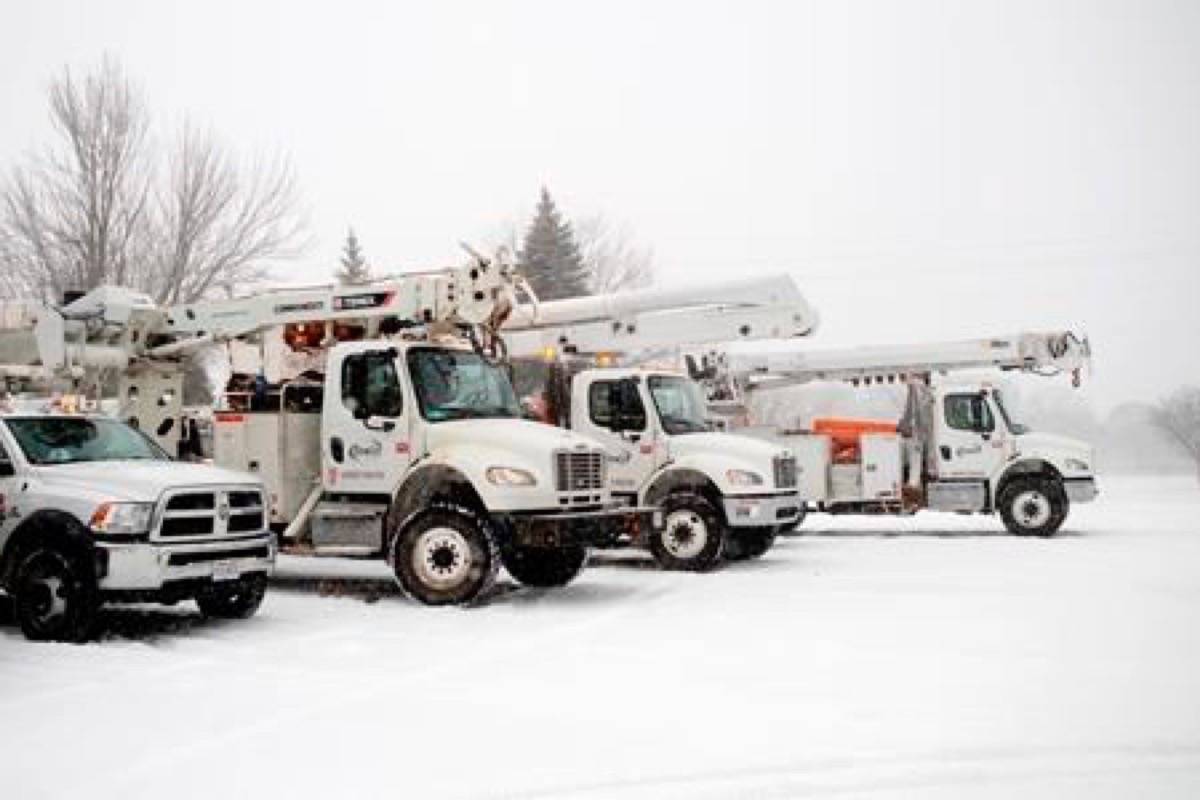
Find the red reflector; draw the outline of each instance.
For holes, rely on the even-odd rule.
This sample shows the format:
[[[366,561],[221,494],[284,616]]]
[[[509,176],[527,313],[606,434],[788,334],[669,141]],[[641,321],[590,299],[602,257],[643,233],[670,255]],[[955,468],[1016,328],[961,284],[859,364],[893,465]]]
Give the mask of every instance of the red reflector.
[[[245,421],[245,415],[241,414],[229,414],[217,413],[214,418],[217,423],[240,423]]]

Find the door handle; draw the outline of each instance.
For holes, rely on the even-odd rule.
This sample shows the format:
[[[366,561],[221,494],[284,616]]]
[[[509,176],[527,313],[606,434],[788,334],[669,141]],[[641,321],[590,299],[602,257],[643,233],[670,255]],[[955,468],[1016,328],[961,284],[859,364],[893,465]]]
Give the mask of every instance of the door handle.
[[[952,451],[950,447],[946,445],[941,445],[939,449],[943,460],[951,460],[952,456]]]
[[[341,464],[344,461],[345,451],[343,439],[335,436],[330,439],[330,454],[334,462]]]

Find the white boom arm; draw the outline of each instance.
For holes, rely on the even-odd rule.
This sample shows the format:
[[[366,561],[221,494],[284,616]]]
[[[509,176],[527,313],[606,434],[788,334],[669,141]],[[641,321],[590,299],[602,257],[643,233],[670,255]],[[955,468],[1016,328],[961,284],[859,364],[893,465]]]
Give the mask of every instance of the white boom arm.
[[[778,275],[764,278],[677,289],[646,289],[518,306],[502,330],[511,355],[528,356],[550,351],[568,353],[626,353],[743,339],[786,338],[808,335],[816,329],[819,318],[788,275]]]

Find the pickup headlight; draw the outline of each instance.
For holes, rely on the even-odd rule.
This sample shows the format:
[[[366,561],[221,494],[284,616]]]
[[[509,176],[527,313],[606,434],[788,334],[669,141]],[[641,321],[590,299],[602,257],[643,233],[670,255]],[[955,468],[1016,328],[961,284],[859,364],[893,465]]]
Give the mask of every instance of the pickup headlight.
[[[1088,463],[1078,459],[1068,458],[1064,460],[1064,466],[1069,470],[1079,472],[1088,472],[1090,468]]]
[[[729,482],[735,486],[758,486],[764,483],[763,477],[757,473],[751,471],[732,469],[727,471],[726,476]]]
[[[494,485],[501,486],[536,486],[536,479],[532,472],[514,467],[494,466],[487,469],[486,474],[487,480]]]
[[[116,503],[106,502],[97,507],[90,520],[90,528],[97,533],[118,534],[131,534],[144,533],[149,530],[154,505],[147,503]]]

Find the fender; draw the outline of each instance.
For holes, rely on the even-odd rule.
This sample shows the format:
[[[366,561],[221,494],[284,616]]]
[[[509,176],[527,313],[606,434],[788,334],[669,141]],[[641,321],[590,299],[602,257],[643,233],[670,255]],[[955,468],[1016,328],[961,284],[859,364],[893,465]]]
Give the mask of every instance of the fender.
[[[1021,457],[1016,461],[1003,467],[997,479],[992,482],[994,488],[989,504],[994,507],[1005,487],[1010,481],[1016,478],[1031,475],[1040,475],[1057,480],[1061,482],[1062,478],[1061,472],[1051,463],[1045,459],[1034,457]]]
[[[729,470],[736,469],[758,473],[768,481],[773,480],[769,467],[764,474],[764,465],[725,453],[704,451],[700,452],[686,453],[664,465],[646,484],[652,486],[669,473],[677,471],[697,476],[715,492],[717,497],[751,493],[755,492],[755,487],[732,486],[725,475]],[[769,483],[764,487],[758,487],[757,491],[773,491]],[[647,490],[645,500],[649,502],[650,490]]]
[[[428,512],[435,500],[442,500],[486,514],[486,507],[469,478],[455,467],[442,463],[423,464],[410,472],[393,497],[387,520],[385,536],[388,541],[395,532],[410,524],[423,514]]]
[[[697,469],[684,467],[670,462],[651,478],[642,498],[642,505],[658,506],[668,494],[679,489],[686,489],[705,496],[718,508],[722,507],[720,490],[706,473]]]
[[[51,509],[41,509],[29,515],[14,531],[6,543],[3,553],[0,557],[0,586],[8,586],[23,555],[39,545],[54,544],[68,552],[75,552],[92,563],[98,552],[93,535],[75,516],[62,511]]]

